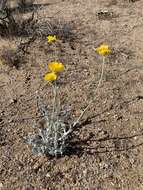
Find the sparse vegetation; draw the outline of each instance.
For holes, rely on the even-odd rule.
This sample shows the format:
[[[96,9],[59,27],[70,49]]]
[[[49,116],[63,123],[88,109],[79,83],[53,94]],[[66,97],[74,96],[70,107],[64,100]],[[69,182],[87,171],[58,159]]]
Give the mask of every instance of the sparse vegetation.
[[[95,100],[96,97],[92,98],[88,105],[80,115],[76,121],[72,123],[67,124],[61,121],[63,120],[59,117],[61,111],[60,98],[59,96],[58,98],[58,89],[57,85],[58,73],[64,70],[64,66],[62,63],[58,62],[52,62],[47,65],[50,71],[50,72],[47,73],[44,78],[47,81],[51,84],[53,91],[53,106],[52,111],[50,114],[49,112],[41,102],[40,97],[38,99],[38,107],[41,112],[43,116],[42,120],[39,123],[40,126],[36,125],[37,126],[39,131],[39,135],[35,135],[31,137],[29,137],[28,142],[28,143],[32,145],[33,151],[34,152],[40,154],[48,154],[54,156],[62,155],[66,152],[70,142],[69,140],[74,129],[79,123],[83,116]],[[103,57],[102,70],[100,79],[98,84],[96,88],[96,90],[98,89],[101,83],[103,75],[105,60],[105,56],[111,53],[111,50],[108,45],[104,44],[97,48],[96,47],[96,52]],[[48,43],[53,43],[58,40],[56,36],[49,35],[47,38],[48,39]],[[42,128],[41,126],[42,123]]]
[[[0,7],[0,190],[44,190],[93,189],[98,190],[109,189],[138,190],[142,189],[142,138],[143,134],[142,103],[143,98],[142,93],[142,17],[141,8],[143,4],[142,0],[121,0],[95,1],[59,1],[21,0],[0,0]]]

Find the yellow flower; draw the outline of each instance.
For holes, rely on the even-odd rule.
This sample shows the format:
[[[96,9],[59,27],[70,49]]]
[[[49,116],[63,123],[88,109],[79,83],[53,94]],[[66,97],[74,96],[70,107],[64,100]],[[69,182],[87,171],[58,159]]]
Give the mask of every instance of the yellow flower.
[[[57,79],[57,75],[54,73],[53,72],[45,74],[44,79],[44,80],[49,81],[55,81]]]
[[[48,65],[49,70],[56,73],[59,72],[63,71],[65,69],[64,65],[60,62],[53,61],[55,62],[50,62]]]
[[[107,55],[111,53],[111,50],[108,45],[104,44],[102,45],[99,46],[99,47],[95,49],[97,53],[104,56],[105,55]]]
[[[48,35],[47,39],[49,43],[50,41],[50,43],[53,42],[57,41],[57,39],[56,35]]]

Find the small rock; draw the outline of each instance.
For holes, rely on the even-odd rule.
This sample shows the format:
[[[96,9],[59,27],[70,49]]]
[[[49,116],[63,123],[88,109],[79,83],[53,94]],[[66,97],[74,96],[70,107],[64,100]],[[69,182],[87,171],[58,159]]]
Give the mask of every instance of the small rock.
[[[50,176],[49,172],[48,174],[47,172],[46,177],[48,177],[49,179]]]
[[[3,188],[3,185],[0,181],[0,190]]]

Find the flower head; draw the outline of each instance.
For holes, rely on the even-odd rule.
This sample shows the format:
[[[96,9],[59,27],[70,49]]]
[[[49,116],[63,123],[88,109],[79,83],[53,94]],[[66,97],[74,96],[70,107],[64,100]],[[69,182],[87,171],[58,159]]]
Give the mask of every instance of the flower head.
[[[54,61],[55,62],[50,62],[48,65],[48,67],[51,72],[55,72],[55,73],[63,71],[65,69],[64,65],[60,62]]]
[[[97,49],[96,47],[96,52],[99,54],[105,56],[103,55],[107,55],[111,53],[111,50],[108,45],[104,44],[102,45],[100,45]]]
[[[57,41],[57,39],[56,35],[48,35],[47,39],[49,43]]]
[[[49,81],[55,81],[57,79],[57,75],[53,72],[45,74],[44,79],[44,80]]]

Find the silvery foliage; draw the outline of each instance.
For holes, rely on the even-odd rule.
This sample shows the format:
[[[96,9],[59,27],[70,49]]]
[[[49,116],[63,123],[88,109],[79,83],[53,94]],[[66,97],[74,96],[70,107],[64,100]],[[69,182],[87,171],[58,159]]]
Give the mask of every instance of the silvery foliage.
[[[39,154],[43,154],[55,156],[59,155],[63,155],[67,148],[68,144],[69,137],[72,131],[72,127],[59,120],[54,121],[48,114],[47,108],[44,106],[42,102],[40,97],[38,97],[38,99],[37,104],[40,112],[42,113],[43,117],[36,125],[34,125],[38,130],[38,135],[34,135],[29,137],[27,141],[28,143],[28,144],[32,145],[32,149],[34,153]]]

